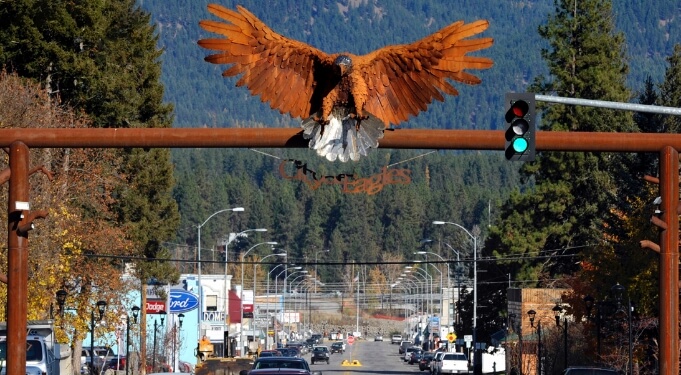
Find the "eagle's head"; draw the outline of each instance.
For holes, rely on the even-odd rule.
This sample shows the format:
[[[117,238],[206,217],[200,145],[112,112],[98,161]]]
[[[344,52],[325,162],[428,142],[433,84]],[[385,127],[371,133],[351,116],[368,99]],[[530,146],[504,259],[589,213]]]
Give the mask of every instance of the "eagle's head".
[[[349,74],[352,69],[352,60],[349,56],[345,55],[340,55],[335,59],[334,64],[339,67],[341,75],[342,76]]]

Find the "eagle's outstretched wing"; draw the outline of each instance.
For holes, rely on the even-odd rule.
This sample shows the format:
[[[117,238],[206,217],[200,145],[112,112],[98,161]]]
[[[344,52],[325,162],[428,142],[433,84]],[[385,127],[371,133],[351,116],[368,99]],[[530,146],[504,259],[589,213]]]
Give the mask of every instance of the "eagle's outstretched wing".
[[[252,94],[260,96],[263,102],[268,102],[272,108],[295,117],[306,118],[321,106],[322,99],[335,84],[324,77],[332,77],[333,61],[334,57],[304,43],[284,37],[271,29],[245,8],[238,6],[236,11],[211,3],[207,10],[229,23],[207,20],[200,21],[200,26],[208,31],[223,35],[227,38],[198,40],[201,47],[221,52],[205,57],[206,61],[217,64],[228,64],[232,66],[223,72],[223,76],[236,76],[242,74],[236,86],[246,86]]]
[[[355,69],[359,70],[366,84],[366,96],[361,99],[364,103],[364,110],[373,114],[387,125],[391,123],[396,125],[408,119],[410,115],[415,116],[421,111],[425,111],[433,99],[444,101],[443,94],[458,95],[458,91],[448,82],[448,79],[472,85],[481,83],[481,79],[463,70],[468,69],[488,69],[494,64],[491,59],[483,57],[467,56],[467,53],[490,47],[493,43],[493,38],[465,39],[486,30],[489,23],[483,19],[468,24],[458,21],[412,44],[387,46],[355,59]]]

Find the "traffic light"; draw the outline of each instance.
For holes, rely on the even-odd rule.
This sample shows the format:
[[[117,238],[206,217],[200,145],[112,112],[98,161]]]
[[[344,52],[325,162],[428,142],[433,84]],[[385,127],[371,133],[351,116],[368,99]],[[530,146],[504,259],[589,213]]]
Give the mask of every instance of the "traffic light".
[[[535,137],[536,133],[535,108],[535,98],[533,93],[507,93],[505,96],[505,119],[506,123],[505,142],[505,156],[507,160],[516,161],[533,161],[535,158]]]

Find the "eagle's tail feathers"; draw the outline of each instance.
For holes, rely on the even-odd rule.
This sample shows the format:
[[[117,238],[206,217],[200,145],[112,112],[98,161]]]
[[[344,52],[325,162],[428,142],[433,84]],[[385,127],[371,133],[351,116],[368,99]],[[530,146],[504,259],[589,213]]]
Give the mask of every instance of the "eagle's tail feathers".
[[[378,147],[378,140],[383,137],[384,123],[371,114],[364,111],[364,118],[360,120],[354,116],[349,116],[349,111],[345,108],[335,108],[327,119],[326,124],[322,125],[317,121],[319,113],[302,121],[303,135],[305,139],[310,139],[309,148],[315,150],[319,156],[325,157],[329,161],[339,160],[343,162],[359,160],[361,156],[367,156],[370,149]]]

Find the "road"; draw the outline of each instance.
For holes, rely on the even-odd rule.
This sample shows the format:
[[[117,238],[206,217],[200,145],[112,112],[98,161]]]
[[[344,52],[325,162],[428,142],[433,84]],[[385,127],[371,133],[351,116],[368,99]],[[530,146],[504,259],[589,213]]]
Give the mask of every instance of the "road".
[[[369,375],[382,374],[394,375],[403,374],[418,374],[427,375],[428,371],[420,372],[417,365],[410,365],[402,360],[398,353],[398,345],[391,345],[390,341],[377,342],[371,341],[359,341],[351,345],[346,345],[346,352],[342,354],[335,353],[331,355],[330,364],[318,364],[310,365],[312,371],[321,371],[323,375],[350,375],[371,374]],[[342,366],[343,359],[351,362],[358,359],[362,366]],[[309,362],[311,356],[307,354],[303,357]],[[330,346],[332,341],[326,340],[324,344]]]

